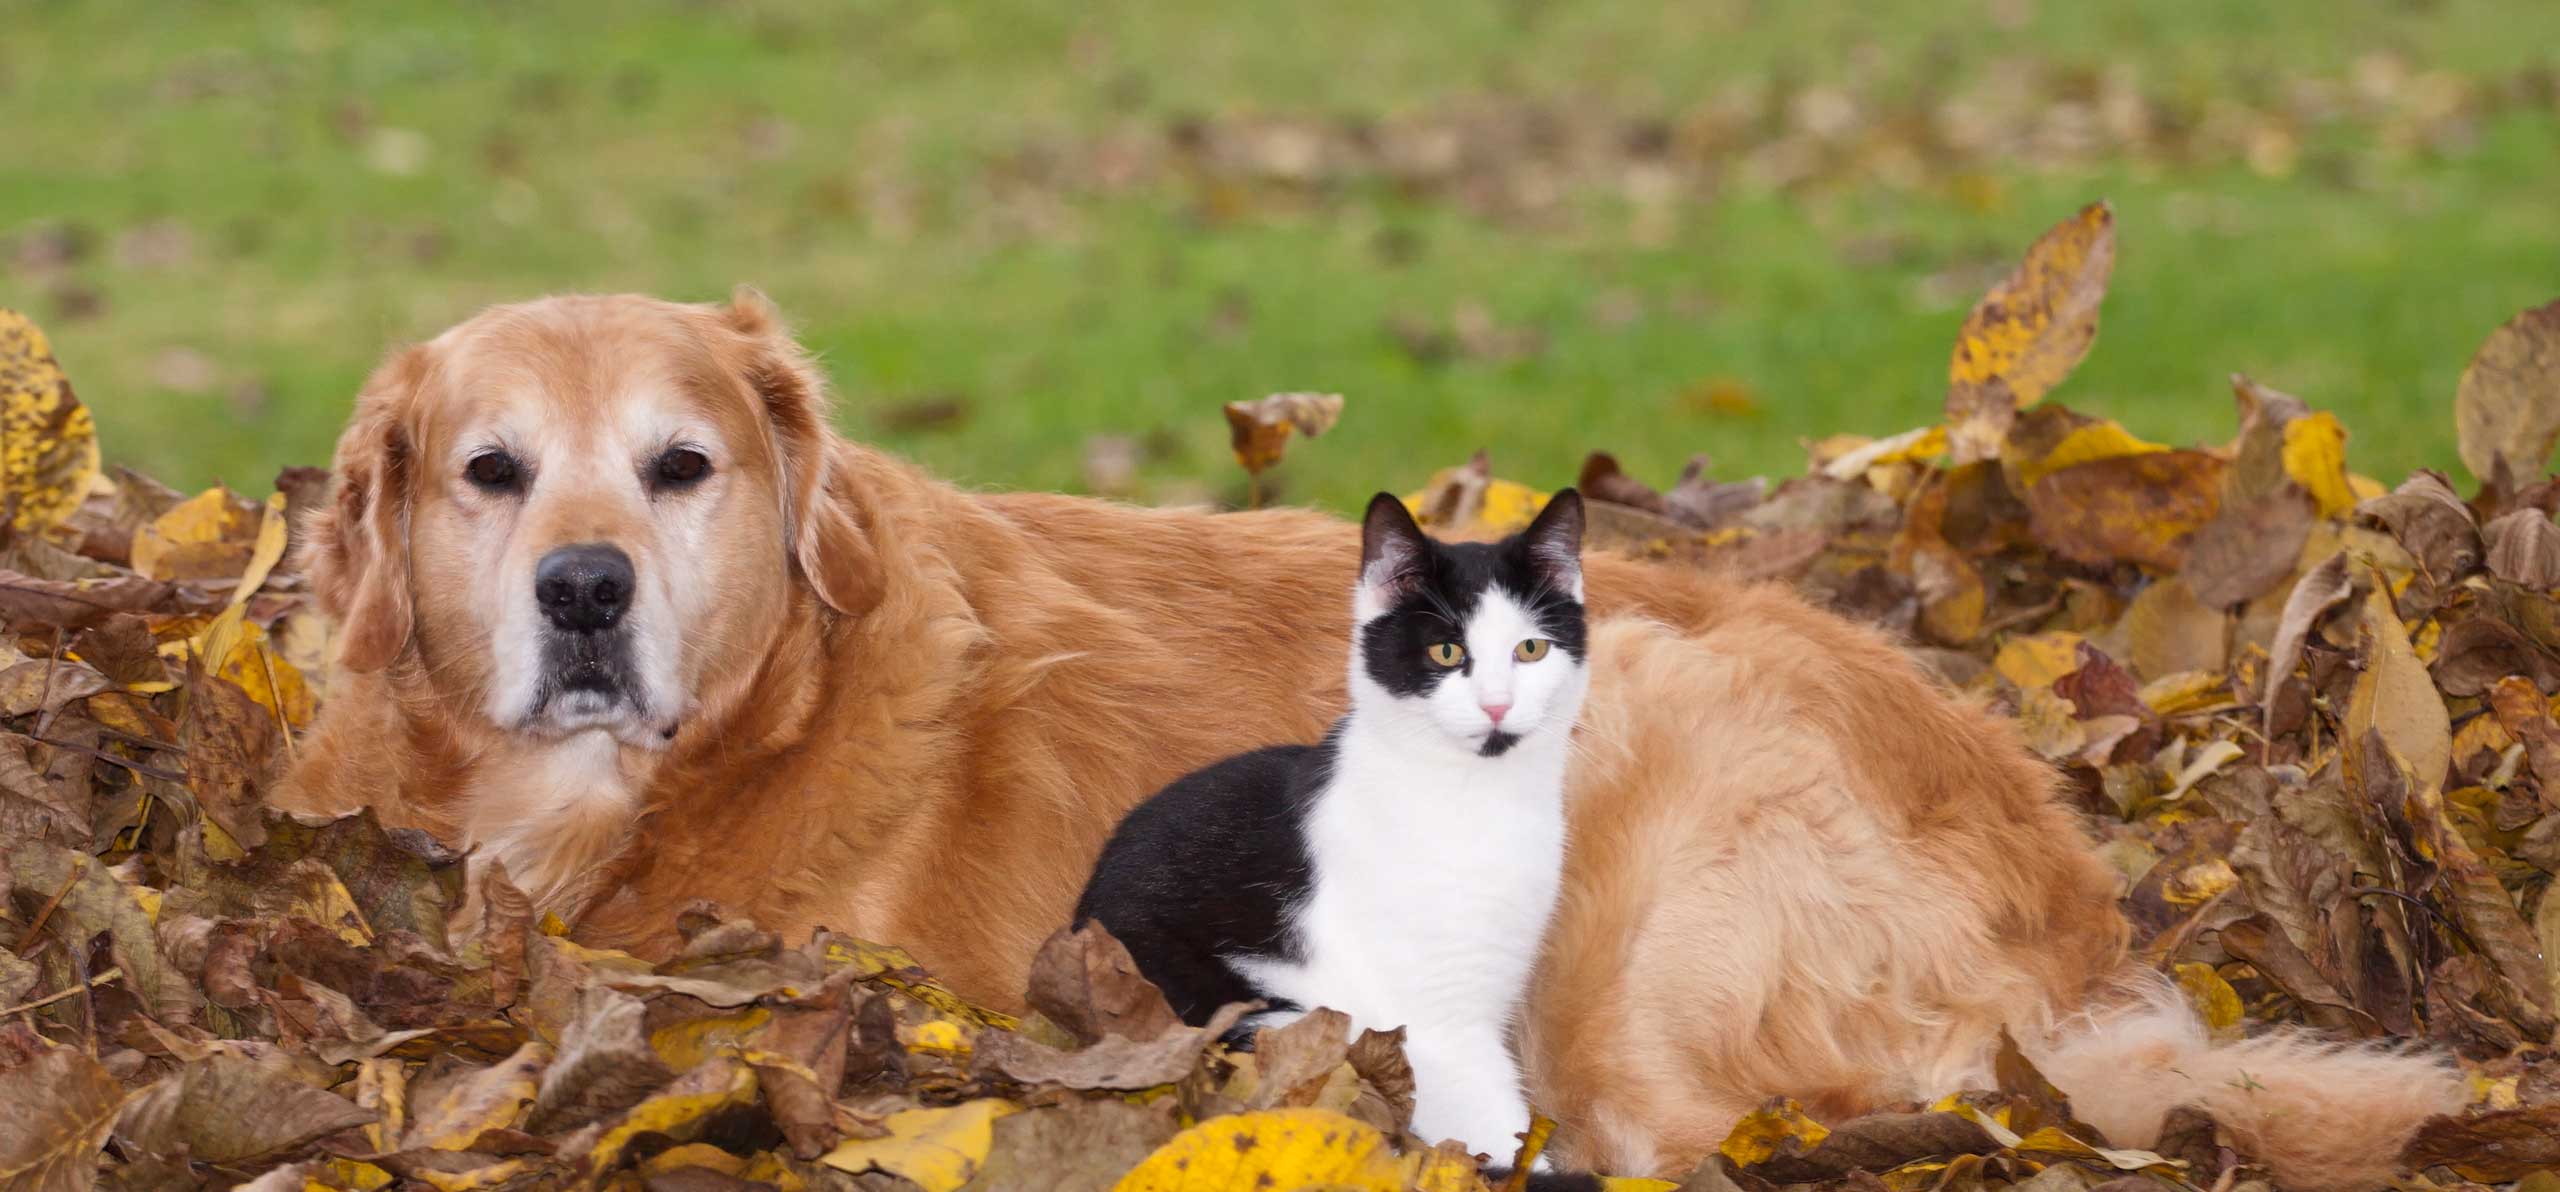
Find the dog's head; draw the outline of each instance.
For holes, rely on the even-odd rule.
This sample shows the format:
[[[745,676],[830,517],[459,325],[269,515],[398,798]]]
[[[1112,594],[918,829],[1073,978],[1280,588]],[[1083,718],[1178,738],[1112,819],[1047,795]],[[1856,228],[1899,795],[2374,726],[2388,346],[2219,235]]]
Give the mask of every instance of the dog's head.
[[[710,693],[748,682],[804,590],[839,613],[858,616],[877,601],[880,574],[829,429],[823,384],[763,296],[742,287],[728,305],[683,305],[634,296],[554,298],[488,310],[427,343],[396,352],[369,379],[336,452],[333,500],[309,525],[307,563],[322,605],[341,621],[341,665],[358,672],[412,665],[452,707],[479,707],[498,729],[544,737],[599,729],[630,745],[661,745]]]

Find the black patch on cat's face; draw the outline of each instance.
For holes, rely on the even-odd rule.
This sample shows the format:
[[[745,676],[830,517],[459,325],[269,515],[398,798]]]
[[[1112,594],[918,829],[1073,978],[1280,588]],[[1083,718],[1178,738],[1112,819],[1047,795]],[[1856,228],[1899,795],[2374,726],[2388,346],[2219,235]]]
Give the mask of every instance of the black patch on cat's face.
[[[1586,650],[1584,606],[1573,597],[1582,528],[1582,506],[1577,492],[1560,490],[1527,530],[1496,543],[1440,543],[1423,534],[1399,500],[1382,492],[1372,502],[1363,523],[1363,575],[1385,599],[1386,611],[1359,627],[1364,672],[1384,689],[1402,699],[1426,696],[1451,675],[1471,673],[1476,661],[1471,654],[1455,668],[1439,666],[1428,657],[1431,646],[1446,642],[1463,643],[1465,627],[1487,590],[1498,588],[1530,613],[1542,635],[1579,664]],[[1484,743],[1484,755],[1497,757],[1519,739],[1497,730]]]
[[[1486,757],[1500,757],[1521,740],[1520,736],[1499,730],[1495,730],[1489,733],[1479,750],[1480,755]]]

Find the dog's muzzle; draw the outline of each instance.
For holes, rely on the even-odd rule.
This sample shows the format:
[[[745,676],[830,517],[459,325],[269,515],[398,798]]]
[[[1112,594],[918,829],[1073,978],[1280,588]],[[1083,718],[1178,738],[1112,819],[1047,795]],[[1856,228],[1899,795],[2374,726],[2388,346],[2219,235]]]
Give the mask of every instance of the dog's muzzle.
[[[542,649],[542,679],[534,710],[537,717],[547,714],[566,727],[611,716],[621,704],[637,709],[642,701],[632,670],[628,635],[620,629],[634,593],[635,572],[627,553],[609,544],[592,543],[558,547],[542,557],[535,570],[534,595],[546,623]]]

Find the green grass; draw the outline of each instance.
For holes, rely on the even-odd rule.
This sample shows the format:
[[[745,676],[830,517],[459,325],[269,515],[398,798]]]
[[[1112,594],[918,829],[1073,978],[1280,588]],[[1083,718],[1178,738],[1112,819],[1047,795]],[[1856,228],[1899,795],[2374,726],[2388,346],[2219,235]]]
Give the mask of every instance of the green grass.
[[[704,299],[751,280],[778,298],[839,383],[846,427],[971,483],[1075,489],[1088,436],[1140,435],[1146,495],[1237,491],[1217,404],[1287,388],[1346,393],[1343,425],[1283,465],[1284,496],[1342,506],[1487,446],[1504,475],[1554,485],[1595,447],[1662,482],[1696,451],[1727,475],[1796,470],[1805,437],[1888,432],[1933,419],[1952,332],[1984,280],[2046,226],[2096,196],[2116,203],[2120,256],[2096,351],[2056,397],[2169,441],[2227,438],[2235,369],[2343,414],[2360,471],[2454,466],[2449,402],[2464,360],[2494,325],[2560,292],[2560,105],[2531,72],[2560,69],[2560,4],[2479,0],[2098,4],[1976,2],[1893,9],[1850,3],[1451,3],[462,4],[376,7],[19,1],[0,7],[0,237],[71,225],[91,247],[62,269],[0,259],[0,299],[45,321],[116,457],[176,482],[262,485],[278,465],[323,461],[353,389],[386,344],[429,334],[482,304],[558,289],[633,289]],[[2508,96],[2449,144],[2395,151],[2381,116],[2309,128],[2290,171],[2171,154],[1933,169],[1914,181],[1856,168],[1786,191],[1735,178],[1663,215],[1637,211],[1606,178],[1566,177],[1564,202],[1540,219],[1490,218],[1448,198],[1356,179],[1309,204],[1255,197],[1220,219],[1174,177],[1116,190],[1041,181],[1041,154],[1076,165],[1113,136],[1159,146],[1180,118],[1421,118],[1502,101],[1679,119],[1769,79],[1854,88],[1882,104],[1959,89],[2022,60],[2065,78],[2121,70],[2178,113],[2279,105],[2302,80],[2350,80],[2379,53]],[[1470,305],[1544,340],[1524,359],[1416,360],[1386,328]],[[883,412],[942,395],[966,405],[956,426],[888,431]],[[176,263],[127,259],[131,230],[167,220],[192,248]],[[424,138],[414,174],[376,168],[389,128]],[[1715,381],[1741,386],[1757,409],[1719,412],[1693,395]],[[201,353],[213,375],[172,388],[172,350]]]

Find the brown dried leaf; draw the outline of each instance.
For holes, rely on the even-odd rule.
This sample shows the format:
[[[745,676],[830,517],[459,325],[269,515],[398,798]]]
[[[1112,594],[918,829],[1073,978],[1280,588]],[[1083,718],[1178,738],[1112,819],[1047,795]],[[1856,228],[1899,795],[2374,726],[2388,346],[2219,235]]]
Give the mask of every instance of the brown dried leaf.
[[[1171,1098],[1140,1105],[1114,1098],[1068,1101],[995,1119],[993,1141],[974,1178],[962,1187],[965,1192],[1105,1192],[1179,1131]]]
[[[2030,247],[2021,266],[1977,302],[1960,331],[1949,369],[1950,384],[1945,411],[1953,462],[1960,464],[1996,458],[2018,409],[2035,403],[2078,364],[2095,340],[2099,311],[2114,258],[2111,208],[2098,202],[2049,230]]]
[[[1575,487],[1589,500],[1621,505],[1664,517],[1672,515],[1669,506],[1662,494],[1624,471],[1611,453],[1595,451],[1588,454],[1581,468]]]
[[[2443,897],[2470,940],[2501,976],[2513,985],[2531,1005],[2523,1016],[2540,1022],[2519,1021],[2531,1037],[2547,1037],[2552,996],[2544,969],[2538,938],[2485,861],[2453,823],[2436,783],[2421,777],[2410,783],[2404,806],[2419,845],[2438,868],[2437,879],[2444,886]],[[2378,730],[2363,740],[2366,753],[2383,747]]]
[[[1249,1109],[1312,1105],[1323,1088],[1347,1060],[1350,1018],[1340,1012],[1319,1007],[1284,1027],[1257,1031],[1253,1052],[1257,1087],[1245,1103]]]
[[[1345,1055],[1360,1080],[1361,1090],[1349,1113],[1394,1137],[1408,1129],[1414,1107],[1415,1077],[1403,1049],[1405,1030],[1400,1026],[1388,1032],[1365,1028],[1350,1044]]]
[[[2537,778],[2548,787],[2560,789],[2560,725],[2555,723],[2548,704],[2536,682],[2512,675],[2494,682],[2488,689],[2489,705],[2497,721],[2515,740],[2524,745],[2527,760]]]
[[[2231,955],[2256,967],[2265,977],[2292,998],[2313,1025],[2367,1039],[2383,1034],[2380,1024],[2335,987],[2267,917],[2258,915],[2223,926],[2219,934],[2221,944]]]
[[[1034,1008],[1087,1044],[1112,1036],[1139,1041],[1151,1040],[1183,1025],[1160,991],[1140,973],[1128,951],[1096,921],[1058,932],[1045,941],[1032,963],[1026,1000]]]
[[[99,1155],[126,1101],[126,1092],[106,1070],[76,1047],[49,1047],[30,1061],[0,1070],[0,1186],[32,1192],[81,1192],[94,1184]]]
[[[0,670],[0,717],[13,717],[56,712],[67,705],[113,688],[109,680],[83,663],[33,657]]]
[[[486,1130],[515,1128],[523,1119],[523,1114],[537,1099],[540,1075],[553,1057],[550,1046],[533,1040],[500,1064],[460,1076],[433,1090],[419,1090],[424,1097],[413,1104],[412,1123],[403,1140],[402,1149],[467,1150]]]
[[[2460,453],[2467,468],[2482,482],[2520,483],[2542,476],[2560,431],[2560,300],[2521,313],[2489,335],[2463,372],[2456,397],[2455,418]]]
[[[2363,644],[2366,663],[2355,684],[2343,725],[2351,743],[2361,744],[2371,732],[2406,766],[2416,786],[2440,787],[2451,760],[2452,745],[2449,714],[2433,679],[2410,645],[2409,635],[2392,608],[2387,592],[2378,586],[2367,593],[2359,639]],[[2351,750],[2350,765],[2376,760]]]
[[[343,884],[363,918],[376,932],[410,932],[437,948],[445,947],[451,910],[461,902],[463,871],[459,856],[423,832],[407,828],[384,830],[370,809],[333,818],[308,821],[271,812],[262,819],[267,845],[240,862],[211,865],[202,872],[182,874],[182,881],[204,893],[222,914],[238,917],[281,916],[290,912],[292,884],[286,877],[296,863],[308,858],[324,864]]]
[[[646,1007],[639,999],[596,984],[581,991],[576,1014],[560,1040],[557,1058],[543,1070],[525,1127],[534,1133],[551,1134],[570,1130],[627,1110],[674,1079],[676,1075],[650,1046],[645,1029]]]
[[[1800,1155],[1783,1148],[1764,1161],[1744,1167],[1745,1173],[1781,1185],[1838,1179],[1854,1173],[1887,1172],[1919,1160],[1997,1152],[2003,1145],[1972,1120],[1954,1112],[1872,1114],[1841,1124]]]
[[[179,738],[186,755],[188,788],[207,817],[242,848],[254,848],[266,840],[262,795],[278,774],[283,761],[282,738],[272,712],[230,681],[192,670]]]
[[[2165,451],[2109,457],[2060,469],[2038,479],[2025,494],[2035,538],[2063,557],[2088,564],[2131,562],[2159,571],[2174,572],[2184,565],[2192,537],[2218,513],[2224,462],[2198,451]]]
[[[1230,427],[1232,448],[1240,465],[1249,473],[1257,475],[1282,460],[1292,430],[1311,438],[1320,436],[1338,421],[1345,403],[1341,395],[1306,392],[1275,393],[1260,399],[1227,403],[1223,408]]]
[[[42,579],[0,568],[0,621],[12,625],[52,626],[76,630],[97,626],[118,613],[206,613],[222,607],[220,597],[138,577],[73,581]]]
[[[2480,563],[2483,553],[2478,527],[2471,510],[2456,495],[2442,474],[2422,469],[2389,494],[2358,505],[2357,516],[2382,526],[2440,584],[2449,584],[2465,576]]]
[[[96,937],[106,936],[116,965],[124,971],[124,986],[142,997],[151,1014],[167,1023],[189,1022],[199,996],[192,982],[163,957],[150,910],[138,888],[119,879],[105,863],[85,854],[33,841],[13,841],[5,859],[17,887],[60,893],[60,900],[45,929],[70,946],[85,947]]]
[[[145,1153],[223,1165],[257,1164],[295,1156],[329,1135],[376,1121],[378,1114],[306,1082],[287,1062],[256,1060],[233,1054],[218,1054],[189,1065],[146,1091],[127,1108],[117,1134]]]
[[[2277,492],[2235,499],[2227,490],[2220,513],[2193,537],[2182,575],[2198,600],[2215,609],[2245,604],[2277,588],[2291,573],[2318,516],[2313,498],[2289,485]]]
[[[2519,509],[2496,518],[2481,530],[2486,544],[2486,563],[2491,572],[2503,580],[2542,592],[2560,588],[2560,525],[2540,509]]]
[[[988,1032],[977,1040],[973,1069],[982,1076],[997,1076],[1024,1085],[1052,1085],[1068,1089],[1136,1091],[1177,1082],[1198,1064],[1202,1051],[1240,1021],[1249,1008],[1244,1003],[1221,1007],[1203,1027],[1176,1026],[1139,1041],[1112,1033],[1074,1052],[1053,1048],[1008,1032]]]
[[[2414,1169],[2441,1165],[2450,1167],[2466,1179],[2485,1184],[2505,1183],[2544,1169],[2560,1168],[2560,1102],[2456,1117],[2439,1117],[2422,1127],[2403,1155],[2403,1164]]]
[[[2481,614],[2453,622],[2443,632],[2431,670],[2437,684],[2446,695],[2467,697],[2481,695],[2500,679],[2512,676],[2529,676],[2541,688],[2560,690],[2560,657],[2493,615]]]
[[[44,748],[29,738],[0,731],[0,837],[15,842],[44,842],[69,848],[86,848],[91,841],[91,793],[86,784],[53,782],[33,764],[34,750]],[[0,894],[4,894],[7,882],[0,879]]]

